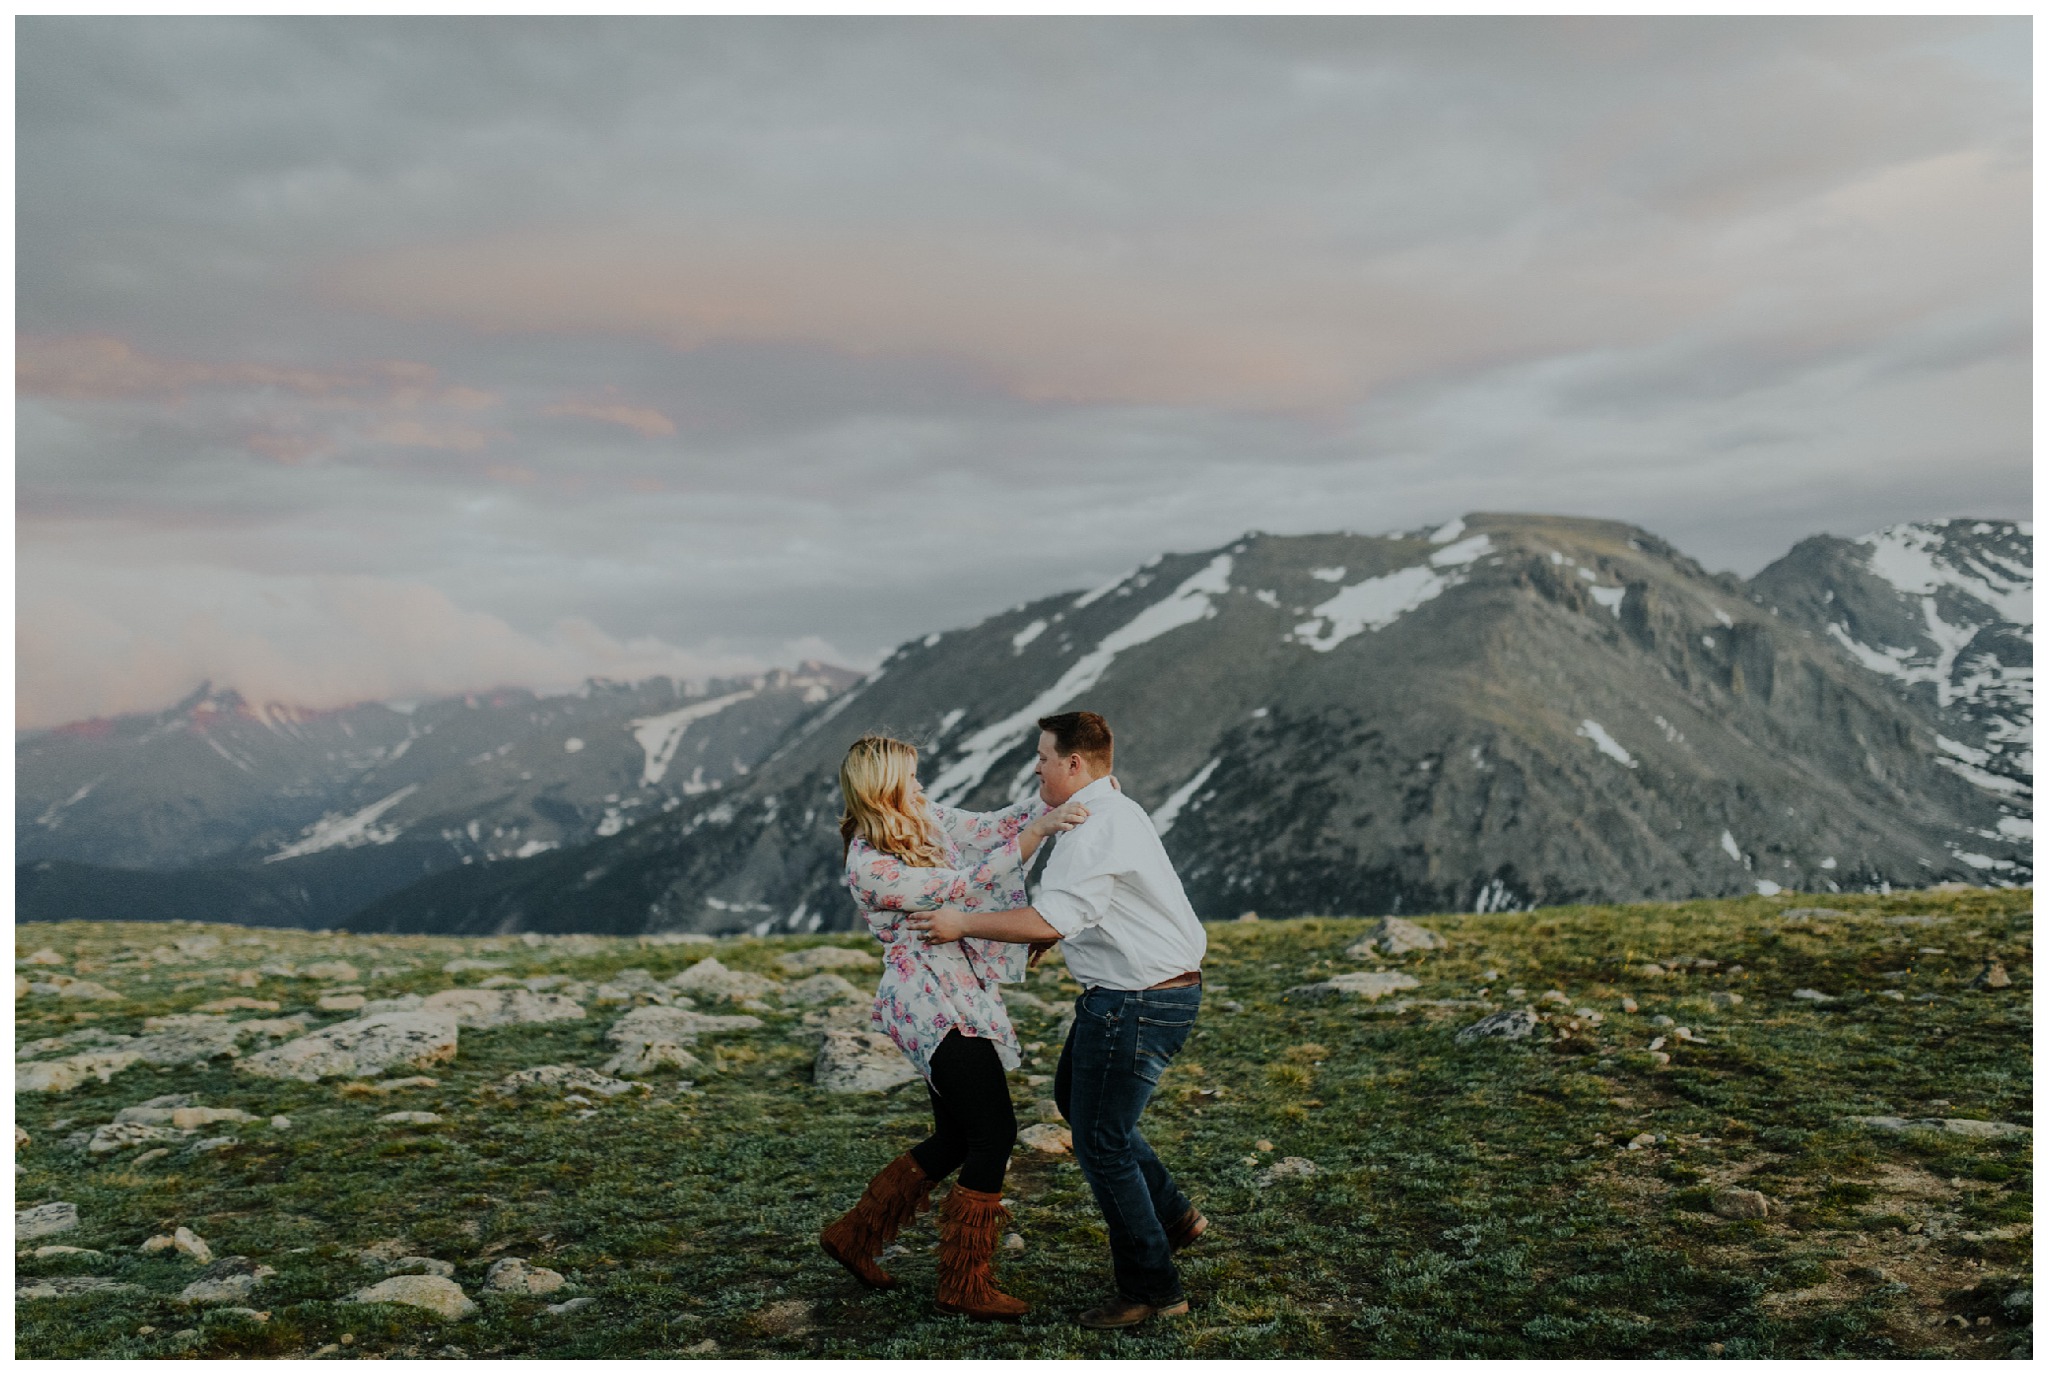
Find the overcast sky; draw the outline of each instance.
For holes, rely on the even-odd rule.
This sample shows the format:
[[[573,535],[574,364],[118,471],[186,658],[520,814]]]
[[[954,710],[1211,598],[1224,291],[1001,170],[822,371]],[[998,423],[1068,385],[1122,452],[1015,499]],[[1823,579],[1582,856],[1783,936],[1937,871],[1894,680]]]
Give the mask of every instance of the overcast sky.
[[[1477,510],[1559,511],[1637,521],[1714,567],[1752,573],[1804,535],[1953,515],[2025,518],[2030,502],[2030,32],[2028,20],[205,20],[30,18],[18,21],[18,713],[21,726],[166,705],[204,678],[306,706],[488,686],[755,668],[814,656],[866,667],[898,641],[1250,530],[1386,532]]]

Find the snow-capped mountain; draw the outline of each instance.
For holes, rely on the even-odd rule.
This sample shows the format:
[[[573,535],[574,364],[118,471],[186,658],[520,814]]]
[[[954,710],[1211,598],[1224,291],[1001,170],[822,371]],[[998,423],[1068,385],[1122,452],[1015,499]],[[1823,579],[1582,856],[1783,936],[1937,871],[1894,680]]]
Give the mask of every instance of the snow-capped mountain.
[[[1615,523],[1539,516],[1473,515],[1438,529],[1393,535],[1248,536],[1222,549],[1163,557],[1105,587],[1043,599],[963,629],[908,642],[856,687],[807,714],[746,780],[571,852],[442,874],[374,904],[351,924],[393,930],[838,928],[853,917],[838,880],[836,767],[849,739],[874,727],[922,742],[926,784],[937,798],[972,807],[996,807],[1028,792],[1037,716],[1083,705],[1105,713],[1119,734],[1118,772],[1129,794],[1148,807],[1204,916],[1508,908],[1567,901],[1916,886],[1942,880],[2030,882],[2030,684],[2024,679],[2032,555],[2026,530],[1984,522],[1900,527],[1862,541],[1808,541],[1753,583],[1711,574],[1648,532]]]
[[[546,696],[512,688],[416,703],[370,703],[321,713],[247,703],[236,693],[204,688],[166,713],[89,722],[25,736],[17,742],[17,862],[23,866],[19,895],[39,914],[91,908],[92,894],[111,882],[125,911],[166,887],[107,876],[116,869],[179,872],[194,893],[220,888],[218,916],[315,913],[334,921],[378,894],[442,868],[537,854],[618,833],[632,822],[744,778],[794,720],[858,679],[846,670],[808,663],[796,670],[694,685],[662,677],[635,684],[592,681],[574,693]]]

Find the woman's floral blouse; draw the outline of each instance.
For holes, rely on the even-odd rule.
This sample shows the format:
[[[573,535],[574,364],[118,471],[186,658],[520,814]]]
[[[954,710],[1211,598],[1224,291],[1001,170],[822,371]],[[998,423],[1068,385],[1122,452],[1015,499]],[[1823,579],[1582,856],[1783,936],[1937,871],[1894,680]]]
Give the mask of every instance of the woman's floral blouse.
[[[1035,797],[1002,811],[975,814],[926,802],[944,843],[946,868],[917,867],[871,847],[856,834],[847,851],[845,877],[861,915],[884,946],[883,969],[871,1016],[873,1026],[889,1035],[929,1081],[931,1057],[949,1030],[991,1040],[1005,1069],[1015,1069],[1021,1060],[1018,1041],[996,985],[1021,979],[1026,969],[1027,946],[972,938],[928,947],[902,919],[911,912],[948,907],[969,911],[1001,911],[1025,906],[1024,866],[1017,836],[1045,807]]]

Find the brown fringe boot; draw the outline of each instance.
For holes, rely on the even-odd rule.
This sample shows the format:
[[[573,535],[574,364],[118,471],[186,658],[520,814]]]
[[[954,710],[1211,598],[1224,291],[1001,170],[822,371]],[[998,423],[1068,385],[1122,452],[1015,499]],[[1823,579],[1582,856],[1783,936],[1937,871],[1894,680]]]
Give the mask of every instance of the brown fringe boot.
[[[977,1319],[1016,1321],[1029,1311],[1029,1304],[1001,1292],[996,1286],[989,1263],[1004,1223],[1011,1219],[998,1194],[967,1189],[956,1184],[942,1205],[939,1275],[936,1305],[941,1312],[964,1314]]]
[[[820,1235],[821,1248],[866,1287],[887,1290],[899,1282],[875,1262],[874,1257],[895,1238],[903,1225],[930,1206],[929,1196],[935,1182],[925,1175],[912,1153],[905,1152],[885,1166],[871,1181],[853,1209],[826,1227]]]

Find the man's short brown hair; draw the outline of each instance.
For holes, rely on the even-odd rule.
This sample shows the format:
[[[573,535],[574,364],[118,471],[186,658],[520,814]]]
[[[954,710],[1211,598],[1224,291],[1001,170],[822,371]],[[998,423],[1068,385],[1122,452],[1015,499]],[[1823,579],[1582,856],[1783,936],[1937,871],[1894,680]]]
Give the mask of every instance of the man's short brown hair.
[[[1040,729],[1053,735],[1055,753],[1061,757],[1078,754],[1099,772],[1106,773],[1113,769],[1114,742],[1111,730],[1103,717],[1091,711],[1079,711],[1059,714],[1041,718],[1036,722]]]

